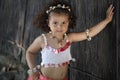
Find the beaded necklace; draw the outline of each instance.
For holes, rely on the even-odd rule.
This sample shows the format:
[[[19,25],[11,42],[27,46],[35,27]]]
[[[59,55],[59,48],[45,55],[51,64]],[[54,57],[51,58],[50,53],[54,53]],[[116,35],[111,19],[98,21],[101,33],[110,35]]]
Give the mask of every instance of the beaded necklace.
[[[62,40],[58,40],[53,34],[52,36],[52,32],[48,32],[51,34],[50,38],[55,39],[57,42],[59,47],[62,47],[65,42],[63,42],[67,39],[67,35],[65,33]]]

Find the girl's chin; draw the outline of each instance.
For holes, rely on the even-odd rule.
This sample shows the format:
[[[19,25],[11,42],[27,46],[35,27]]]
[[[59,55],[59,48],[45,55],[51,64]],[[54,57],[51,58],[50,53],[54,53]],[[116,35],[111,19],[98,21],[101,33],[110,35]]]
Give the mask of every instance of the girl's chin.
[[[63,32],[57,32],[54,34],[58,34],[61,35],[65,33]]]

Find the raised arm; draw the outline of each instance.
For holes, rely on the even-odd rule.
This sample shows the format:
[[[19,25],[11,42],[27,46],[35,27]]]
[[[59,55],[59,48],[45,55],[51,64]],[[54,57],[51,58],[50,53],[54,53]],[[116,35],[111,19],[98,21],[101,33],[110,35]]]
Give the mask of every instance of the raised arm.
[[[89,29],[89,33],[87,34],[91,37],[94,37],[96,35],[105,28],[108,23],[112,21],[113,15],[114,14],[113,11],[114,8],[113,5],[110,5],[108,9],[107,10],[106,14],[106,18],[102,21],[97,24]],[[73,43],[74,42],[85,40],[87,39],[86,32],[87,31],[83,32],[77,33],[71,33],[69,36],[69,37]]]

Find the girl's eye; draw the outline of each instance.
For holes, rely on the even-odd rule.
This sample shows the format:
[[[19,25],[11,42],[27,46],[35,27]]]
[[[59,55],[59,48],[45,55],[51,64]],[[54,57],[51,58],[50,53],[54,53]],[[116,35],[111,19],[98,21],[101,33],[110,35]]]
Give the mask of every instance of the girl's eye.
[[[53,22],[53,24],[57,24],[57,22]]]
[[[61,23],[64,24],[66,24],[66,22]]]

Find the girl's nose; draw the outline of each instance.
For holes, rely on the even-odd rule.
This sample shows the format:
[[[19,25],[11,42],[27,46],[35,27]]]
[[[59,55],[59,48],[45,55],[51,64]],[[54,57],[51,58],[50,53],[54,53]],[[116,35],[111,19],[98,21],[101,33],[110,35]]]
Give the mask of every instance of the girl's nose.
[[[61,28],[63,26],[60,24],[56,27]]]

